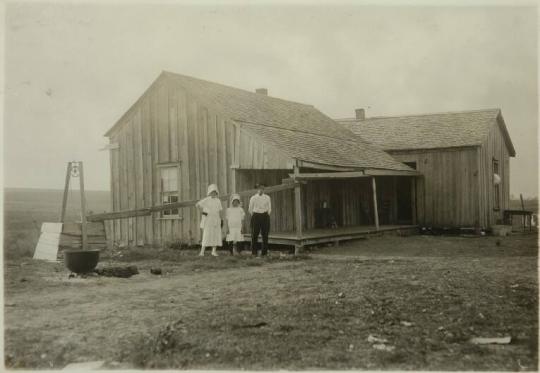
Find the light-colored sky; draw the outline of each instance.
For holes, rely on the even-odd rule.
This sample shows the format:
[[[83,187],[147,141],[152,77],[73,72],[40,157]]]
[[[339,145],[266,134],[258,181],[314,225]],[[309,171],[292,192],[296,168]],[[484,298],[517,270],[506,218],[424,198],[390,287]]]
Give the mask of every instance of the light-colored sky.
[[[191,4],[144,5],[99,3],[8,3],[5,14],[4,183],[7,187],[63,188],[66,161],[84,160],[86,185],[90,189],[109,189],[109,163],[107,151],[98,151],[107,142],[103,135],[164,69],[249,90],[267,86],[270,95],[311,104],[331,117],[350,117],[359,106],[367,109],[367,116],[422,113],[500,107],[517,151],[517,158],[511,160],[511,190],[513,194],[537,195],[538,161],[537,130],[537,11],[530,7],[474,7],[364,6],[351,3],[338,5],[233,5]]]

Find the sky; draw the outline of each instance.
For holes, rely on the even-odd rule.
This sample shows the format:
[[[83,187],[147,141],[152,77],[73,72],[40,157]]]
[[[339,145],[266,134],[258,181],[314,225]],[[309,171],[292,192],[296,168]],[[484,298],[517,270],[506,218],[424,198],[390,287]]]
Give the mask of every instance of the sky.
[[[109,190],[109,151],[99,151],[107,142],[104,134],[158,76],[163,69],[252,91],[265,86],[272,96],[310,104],[332,118],[353,117],[355,108],[366,108],[366,117],[496,108],[501,109],[518,156],[511,160],[511,194],[529,196],[538,196],[537,10],[529,6],[406,6],[396,5],[376,6],[352,2],[333,4],[304,2],[291,5],[283,3],[163,3],[159,4],[95,2],[77,3],[63,2],[49,3],[29,2],[7,3],[4,12],[3,162],[5,187],[63,188],[66,162],[76,160],[84,161],[86,189]]]

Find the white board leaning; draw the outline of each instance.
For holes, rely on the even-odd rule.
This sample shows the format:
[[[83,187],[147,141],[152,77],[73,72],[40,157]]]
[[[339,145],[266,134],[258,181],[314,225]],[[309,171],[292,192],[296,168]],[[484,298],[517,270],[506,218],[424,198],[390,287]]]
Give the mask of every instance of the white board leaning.
[[[35,250],[34,254],[33,259],[37,259],[55,262],[57,261],[57,256],[60,238],[61,233],[63,224],[61,223],[46,223],[48,222],[42,224],[40,237]]]

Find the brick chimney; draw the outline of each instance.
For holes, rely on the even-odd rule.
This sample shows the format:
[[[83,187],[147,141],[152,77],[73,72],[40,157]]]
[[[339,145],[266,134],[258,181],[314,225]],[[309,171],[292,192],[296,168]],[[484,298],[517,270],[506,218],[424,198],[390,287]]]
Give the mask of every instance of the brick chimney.
[[[254,91],[258,94],[259,94],[267,96],[268,95],[268,91],[267,88],[259,88]]]
[[[360,121],[365,120],[365,109],[361,108],[357,108],[359,109],[355,109],[355,118]]]

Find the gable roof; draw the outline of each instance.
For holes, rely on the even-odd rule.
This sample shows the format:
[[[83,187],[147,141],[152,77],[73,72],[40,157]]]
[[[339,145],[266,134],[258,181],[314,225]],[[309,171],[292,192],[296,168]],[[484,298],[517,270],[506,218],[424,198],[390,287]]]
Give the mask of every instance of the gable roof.
[[[162,79],[185,90],[197,100],[206,105],[215,109],[231,120],[239,124],[241,128],[262,141],[269,143],[291,158],[325,165],[360,168],[370,168],[412,171],[409,167],[395,160],[388,154],[322,113],[312,106],[285,100],[170,72],[163,72],[154,84]],[[111,128],[106,135],[112,132]]]
[[[365,139],[388,151],[395,150],[429,149],[474,146],[478,146],[483,143],[492,127],[497,124],[501,130],[507,147],[511,156],[515,156],[515,150],[502,117],[500,109],[487,109],[481,110],[413,115],[389,117],[374,117],[363,120],[349,119],[336,119],[342,124]]]

